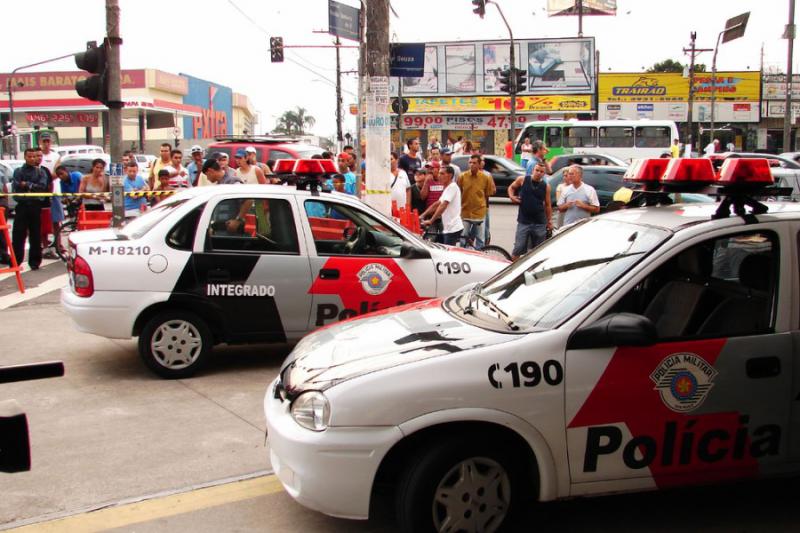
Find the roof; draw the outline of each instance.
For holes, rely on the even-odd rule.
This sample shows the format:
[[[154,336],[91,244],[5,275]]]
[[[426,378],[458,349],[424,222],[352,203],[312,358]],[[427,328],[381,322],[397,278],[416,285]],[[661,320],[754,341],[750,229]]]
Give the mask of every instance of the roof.
[[[709,203],[674,204],[669,206],[648,207],[629,209],[623,209],[603,214],[603,218],[633,223],[659,227],[673,231],[678,231],[682,229],[704,223],[719,225],[727,222],[727,225],[736,225],[737,221],[744,226],[743,218],[732,215],[726,219],[719,219],[715,220],[711,218],[720,204],[714,202]],[[779,219],[789,219],[800,220],[800,203],[790,202],[765,202],[769,209],[768,214],[760,216],[774,215]]]
[[[226,194],[234,194],[238,195],[249,194],[262,194],[266,192],[273,194],[278,194],[288,196],[317,197],[307,190],[298,190],[296,186],[288,185],[266,184],[232,184],[230,185],[214,185],[190,188],[177,193],[184,197],[194,198],[205,197],[209,197]],[[360,203],[362,202],[351,195],[335,192],[325,192],[318,195],[324,198],[333,197],[339,200],[352,201]]]

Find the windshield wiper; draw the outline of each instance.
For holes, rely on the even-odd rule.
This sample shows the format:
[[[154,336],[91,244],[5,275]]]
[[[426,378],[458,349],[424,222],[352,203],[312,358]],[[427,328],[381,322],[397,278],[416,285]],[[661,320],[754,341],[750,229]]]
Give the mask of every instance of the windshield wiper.
[[[533,274],[528,270],[524,272],[525,285],[529,285],[538,281],[552,278],[554,274],[558,274],[574,270],[588,267],[610,262],[614,260],[637,255],[640,255],[646,252],[636,252],[632,253],[625,253],[607,257],[583,260],[542,270]]]
[[[477,300],[479,300],[487,306],[497,313],[498,317],[507,325],[507,327],[513,331],[517,331],[521,328],[514,323],[514,322],[507,313],[494,302],[478,291],[474,291],[472,296]]]
[[[469,292],[466,308],[465,306],[462,311],[466,314],[474,314],[475,310],[473,300],[474,300],[473,296],[481,291],[482,287],[482,283],[477,283]]]

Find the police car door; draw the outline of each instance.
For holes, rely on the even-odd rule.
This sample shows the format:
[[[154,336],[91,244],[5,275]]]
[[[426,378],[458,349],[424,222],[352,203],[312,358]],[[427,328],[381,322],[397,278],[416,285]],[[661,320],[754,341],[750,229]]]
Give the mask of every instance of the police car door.
[[[193,256],[193,261],[199,289],[216,310],[221,318],[228,339],[236,341],[260,341],[281,342],[305,332],[311,303],[307,290],[310,280],[310,268],[303,241],[298,236],[299,223],[294,203],[281,195],[260,195],[232,194],[211,200],[202,218]]]
[[[619,291],[573,334],[565,356],[567,435],[573,495],[592,491],[593,482],[609,482],[607,490],[668,486],[757,476],[786,465],[789,437],[789,409],[792,399],[792,336],[789,318],[793,279],[790,263],[792,248],[787,224],[774,223],[733,228],[704,235],[663,254]],[[656,327],[655,343],[644,346],[612,346],[577,341],[587,329],[611,317],[633,328],[635,338],[642,338],[641,328],[620,312],[647,317]]]
[[[406,239],[368,212],[347,204],[342,204],[324,195],[320,197],[301,200],[307,218],[305,229],[307,235],[313,282],[309,291],[313,296],[310,329],[371,312],[436,296],[436,279],[431,258],[400,259],[400,246]]]

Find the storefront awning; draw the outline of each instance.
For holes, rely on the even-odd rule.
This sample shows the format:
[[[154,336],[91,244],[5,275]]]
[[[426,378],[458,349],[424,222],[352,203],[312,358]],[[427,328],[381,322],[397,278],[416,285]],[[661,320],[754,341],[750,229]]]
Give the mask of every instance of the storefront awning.
[[[42,112],[105,111],[107,108],[101,104],[84,98],[40,99],[18,99],[14,98],[14,112]],[[201,107],[158,99],[142,98],[128,99],[124,102],[123,118],[137,118],[140,110],[145,110],[148,115],[152,113],[159,114],[177,115],[183,117],[202,117],[202,111]],[[8,100],[0,100],[0,112],[10,112]]]

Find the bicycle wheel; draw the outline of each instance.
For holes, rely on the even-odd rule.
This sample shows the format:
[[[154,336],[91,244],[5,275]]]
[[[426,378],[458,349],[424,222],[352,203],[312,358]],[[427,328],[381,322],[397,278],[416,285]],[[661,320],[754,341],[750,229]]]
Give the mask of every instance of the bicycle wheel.
[[[511,255],[503,248],[499,246],[495,245],[488,245],[483,247],[480,251],[483,253],[492,257],[499,258],[509,261],[511,260]]]

